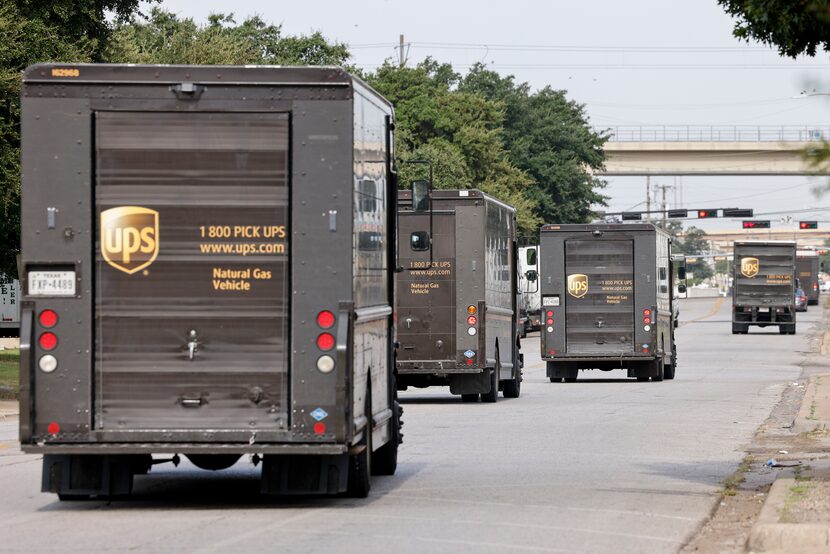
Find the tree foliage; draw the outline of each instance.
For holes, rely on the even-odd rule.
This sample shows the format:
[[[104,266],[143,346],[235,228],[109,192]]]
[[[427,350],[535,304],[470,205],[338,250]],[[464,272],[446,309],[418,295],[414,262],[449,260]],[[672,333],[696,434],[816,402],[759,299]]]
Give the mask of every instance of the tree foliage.
[[[737,37],[744,40],[755,40],[778,48],[780,54],[794,58],[803,53],[813,57],[818,50],[830,52],[830,0],[717,0],[732,17],[737,18],[733,33]]]
[[[566,92],[546,87],[533,93],[527,83],[516,84],[512,76],[503,77],[478,63],[465,77],[459,87],[461,91],[478,93],[489,99],[501,102],[505,108],[503,141],[512,163],[532,177],[536,185],[526,189],[526,195],[536,206],[536,213],[544,222],[563,223],[587,222],[595,216],[591,206],[604,205],[606,198],[599,193],[606,183],[593,174],[604,167],[605,156],[602,148],[607,137],[592,131],[583,106],[567,99]]]
[[[676,221],[669,224],[669,231],[675,235],[674,241],[672,247],[672,252],[683,254],[687,256],[704,256],[710,253],[710,245],[706,237],[705,231],[693,226],[688,227],[681,235],[682,225]],[[687,262],[687,271],[693,274],[692,283],[696,284],[715,275],[712,266],[705,257],[698,257],[695,261]]]
[[[198,24],[191,18],[180,18],[171,12],[155,7],[148,16],[137,14],[116,26],[107,56],[109,62],[161,64],[251,64],[272,65],[345,65],[350,56],[346,45],[342,43],[330,43],[318,32],[305,36],[284,36],[280,26],[267,23],[258,16],[248,17],[241,24],[237,24],[232,14],[212,14],[206,24]]]
[[[414,67],[399,67],[387,62],[374,73],[367,76],[368,82],[395,105],[397,126],[397,157],[402,160],[425,159],[432,161],[434,168],[434,187],[444,189],[478,188],[514,206],[517,210],[518,227],[527,232],[536,231],[541,220],[536,213],[536,206],[526,193],[526,189],[534,185],[531,177],[511,163],[503,139],[504,105],[476,93],[457,89],[462,77],[448,65],[428,59]],[[400,184],[404,188],[410,181],[425,177],[423,166],[401,163],[399,167]]]

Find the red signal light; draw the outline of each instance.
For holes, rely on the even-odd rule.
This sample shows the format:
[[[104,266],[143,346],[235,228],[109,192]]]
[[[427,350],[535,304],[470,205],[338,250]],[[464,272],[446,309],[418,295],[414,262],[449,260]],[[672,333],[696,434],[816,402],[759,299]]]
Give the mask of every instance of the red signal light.
[[[39,339],[39,343],[40,347],[44,350],[50,351],[57,347],[58,342],[58,338],[54,333],[50,332],[45,332],[40,335]]]
[[[317,346],[320,350],[327,351],[332,349],[335,345],[335,339],[333,335],[329,333],[323,333],[318,336],[317,341]]]
[[[324,329],[330,328],[334,325],[335,321],[335,317],[332,311],[324,310],[319,312],[316,319],[318,326]]]
[[[39,318],[40,325],[43,327],[48,328],[54,327],[58,321],[58,316],[56,312],[50,309],[45,309],[40,313]]]
[[[816,229],[817,229],[817,221],[800,221],[799,223],[799,227],[801,230]]]
[[[718,213],[717,210],[698,210],[697,213],[698,218],[711,218],[718,217]]]

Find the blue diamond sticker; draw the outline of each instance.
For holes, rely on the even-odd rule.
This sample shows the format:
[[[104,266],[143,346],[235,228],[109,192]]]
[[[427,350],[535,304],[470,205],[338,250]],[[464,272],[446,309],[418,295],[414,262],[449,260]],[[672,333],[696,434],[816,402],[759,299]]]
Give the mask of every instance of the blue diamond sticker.
[[[468,350],[464,352],[464,355],[468,358],[472,358],[475,356],[475,352],[471,350]]]
[[[328,413],[324,410],[323,409],[318,407],[310,413],[311,417],[313,417],[316,421],[320,421],[324,419],[328,416]]]

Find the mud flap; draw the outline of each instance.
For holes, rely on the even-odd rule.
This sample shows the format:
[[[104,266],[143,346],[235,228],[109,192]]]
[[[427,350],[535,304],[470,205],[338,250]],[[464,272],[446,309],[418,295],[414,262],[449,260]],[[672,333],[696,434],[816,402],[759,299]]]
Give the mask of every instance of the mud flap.
[[[347,453],[333,456],[323,455],[264,455],[261,480],[261,493],[266,494],[292,495],[315,494],[324,494],[333,495],[347,491],[348,479],[349,457]]]
[[[466,394],[485,394],[489,392],[491,387],[490,380],[490,371],[489,369],[477,374],[453,374],[449,375],[450,388],[450,392],[455,395]]]
[[[61,496],[78,497],[112,497],[129,495],[132,491],[133,475],[147,473],[152,463],[152,458],[148,455],[84,455],[48,454],[43,456],[42,491],[56,493]]]

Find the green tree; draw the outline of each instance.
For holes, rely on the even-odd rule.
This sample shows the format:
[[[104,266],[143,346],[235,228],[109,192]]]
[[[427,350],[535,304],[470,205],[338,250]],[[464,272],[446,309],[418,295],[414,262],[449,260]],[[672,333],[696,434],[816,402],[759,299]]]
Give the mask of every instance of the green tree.
[[[546,87],[533,93],[527,83],[516,84],[513,76],[503,77],[479,63],[460,82],[459,91],[476,93],[503,104],[505,111],[503,141],[514,165],[528,173],[535,180],[535,185],[524,190],[527,196],[537,207],[535,213],[546,223],[570,223],[587,222],[595,217],[592,206],[605,205],[606,199],[599,191],[605,186],[605,182],[594,175],[603,168],[605,158],[603,146],[608,137],[593,131],[583,106],[567,99],[566,92]]]
[[[517,210],[518,225],[523,233],[537,233],[540,220],[537,215],[535,203],[525,191],[533,185],[532,178],[512,163],[503,141],[504,105],[473,92],[457,90],[461,77],[448,65],[428,59],[414,67],[399,67],[388,61],[374,73],[366,76],[369,83],[396,105],[398,158],[403,160],[426,159],[434,163],[434,187],[445,189],[478,188],[514,206]],[[412,180],[424,177],[422,166],[404,163],[399,166],[400,185],[405,188]]]
[[[53,2],[0,0],[0,203],[0,272],[13,276],[17,276],[16,259],[20,246],[20,137],[19,130],[21,71],[36,62],[53,61],[80,62],[99,61],[108,42],[111,26],[106,22],[105,13],[113,13],[117,19],[124,19],[137,8],[138,0],[93,1],[87,0],[60,0]]]
[[[698,257],[693,261],[687,261],[687,271],[693,273],[692,283],[696,284],[715,275],[713,269],[705,256],[710,253],[710,246],[704,230],[691,226],[682,233],[682,225],[678,222],[671,222],[669,225],[669,231],[675,235],[672,248],[673,253],[683,254],[689,257]]]
[[[817,50],[830,51],[830,0],[717,0],[728,14],[737,19],[733,32],[736,37],[745,40],[756,40],[771,46],[777,47],[780,54],[794,58],[803,53],[814,57]]]
[[[347,46],[342,43],[330,43],[319,31],[307,36],[283,36],[281,26],[267,23],[257,16],[247,18],[241,24],[237,24],[232,14],[212,14],[205,24],[198,24],[191,18],[182,18],[161,8],[153,8],[149,15],[136,14],[116,26],[107,54],[108,61],[124,63],[182,64],[345,65],[350,56]]]

